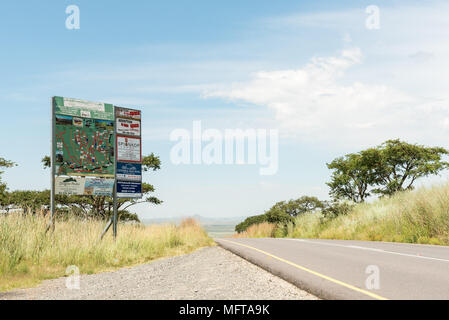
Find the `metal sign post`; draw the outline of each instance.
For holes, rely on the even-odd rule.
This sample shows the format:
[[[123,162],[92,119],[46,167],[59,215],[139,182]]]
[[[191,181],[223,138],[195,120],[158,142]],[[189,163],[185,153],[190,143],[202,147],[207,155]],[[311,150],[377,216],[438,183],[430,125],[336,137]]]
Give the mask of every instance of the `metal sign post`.
[[[54,231],[54,224],[55,202],[55,140],[54,142],[55,136],[55,116],[54,109],[55,99],[53,96],[51,106],[52,121],[51,128],[51,153],[50,157],[51,175],[51,179],[50,202],[50,219],[49,224],[47,228],[47,232],[50,228]]]
[[[117,213],[117,145],[116,141],[117,137],[117,130],[116,125],[114,125],[114,151],[115,155],[114,160],[114,166],[115,170],[113,171],[115,172],[114,177],[113,201],[113,236],[115,240],[117,237],[118,211]],[[116,118],[116,107],[114,107],[114,115]],[[115,120],[114,123],[115,124]]]

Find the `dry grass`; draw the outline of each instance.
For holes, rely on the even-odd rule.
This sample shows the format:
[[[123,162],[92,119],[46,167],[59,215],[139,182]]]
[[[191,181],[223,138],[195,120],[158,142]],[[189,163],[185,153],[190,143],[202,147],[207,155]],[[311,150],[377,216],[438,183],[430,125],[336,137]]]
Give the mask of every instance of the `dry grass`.
[[[130,266],[147,262],[158,258],[188,253],[198,248],[211,245],[213,242],[198,223],[192,219],[185,220],[178,226],[172,224],[145,226],[141,225],[123,224],[119,225],[118,239],[114,241],[110,232],[103,240],[98,241],[105,223],[98,221],[86,221],[75,219],[57,223],[55,233],[45,233],[47,221],[43,216],[24,216],[20,214],[11,214],[7,216],[0,216],[0,292],[14,288],[35,285],[42,280],[64,276],[67,267],[73,265],[77,266],[81,273],[87,274],[111,270],[126,266]]]
[[[271,223],[264,222],[264,223],[252,225],[248,227],[246,231],[238,234],[233,235],[233,238],[249,238],[247,237],[256,238],[260,238],[273,237],[274,235],[275,230],[276,226],[275,224]]]
[[[332,219],[326,219],[319,213],[305,214],[295,219],[295,225],[290,224],[286,227],[265,223],[251,226],[246,232],[237,235],[234,237],[280,237],[355,240],[378,241],[413,243],[444,245],[449,245],[449,183],[443,185],[398,193],[390,198],[383,198],[370,203],[359,204],[347,215],[342,216]]]
[[[371,203],[357,205],[351,213],[345,216],[341,216],[331,220],[325,220],[318,214],[310,214],[297,218],[295,228],[288,233],[288,237],[305,238],[346,239],[430,244],[449,245],[449,183],[441,186],[437,186],[399,193],[390,198],[384,198]]]

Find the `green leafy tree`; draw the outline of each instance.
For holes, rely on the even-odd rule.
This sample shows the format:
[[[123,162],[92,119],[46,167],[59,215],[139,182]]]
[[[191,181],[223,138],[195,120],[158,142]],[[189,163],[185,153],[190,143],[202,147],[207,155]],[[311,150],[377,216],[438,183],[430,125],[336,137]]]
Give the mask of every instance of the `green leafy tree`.
[[[68,209],[75,214],[106,219],[112,216],[113,210],[113,200],[111,197],[101,196],[57,196],[56,199],[59,205]],[[151,194],[155,192],[154,186],[148,183],[142,182],[142,192],[144,196],[142,199],[117,199],[117,204],[120,220],[134,220],[138,221],[137,215],[129,213],[128,209],[137,204],[144,203],[159,205],[163,202]],[[161,167],[161,163],[160,158],[156,156],[153,153],[142,158],[142,169],[144,172],[153,171],[158,171]],[[51,167],[51,161],[50,157],[46,156],[42,159],[42,163],[45,169]]]
[[[316,197],[308,196],[303,196],[295,200],[283,201],[276,203],[270,210],[278,209],[284,212],[292,217],[296,217],[303,214],[307,212],[311,212],[318,209],[323,209],[326,205]]]
[[[381,157],[379,152],[376,148],[372,148],[353,154],[349,154],[343,157],[338,157],[326,166],[333,171],[330,182],[326,184],[330,187],[330,195],[335,199],[348,199],[354,202],[364,202],[366,198],[371,196],[372,186],[378,183],[379,179],[378,174],[379,169],[381,166]]]
[[[236,232],[241,233],[245,231],[249,226],[256,224],[262,223],[267,221],[267,218],[265,214],[261,214],[261,215],[252,216],[247,218],[241,223],[237,225],[236,224],[235,230]]]
[[[352,202],[346,200],[344,201],[336,201],[328,202],[325,207],[322,211],[323,216],[328,219],[332,219],[342,215],[346,215],[350,213],[355,206],[356,205]]]
[[[376,171],[379,188],[374,189],[375,193],[383,195],[390,195],[399,191],[410,190],[414,188],[413,184],[420,178],[438,174],[449,166],[448,162],[442,160],[442,155],[447,155],[449,151],[441,147],[428,147],[421,145],[407,143],[397,139],[395,140],[388,140],[378,147],[381,158],[381,164]]]
[[[7,188],[7,184],[2,181],[1,176],[4,172],[2,169],[5,168],[9,168],[14,166],[17,165],[13,162],[0,157],[0,205],[2,207],[7,205],[7,192],[6,194]]]
[[[350,154],[336,159],[327,165],[329,169],[333,170],[330,182],[326,184],[330,187],[330,195],[335,199],[348,199],[354,202],[364,202],[371,194],[390,195],[400,191],[413,189],[413,185],[419,178],[438,174],[449,166],[448,162],[442,161],[442,156],[449,153],[446,149],[439,147],[426,147],[421,145],[411,144],[397,140],[388,140],[378,147],[365,150],[358,153]]]
[[[266,219],[267,222],[272,223],[279,223],[285,225],[290,222],[294,222],[294,221],[293,217],[288,214],[284,211],[278,208],[273,208],[271,209],[265,213]]]

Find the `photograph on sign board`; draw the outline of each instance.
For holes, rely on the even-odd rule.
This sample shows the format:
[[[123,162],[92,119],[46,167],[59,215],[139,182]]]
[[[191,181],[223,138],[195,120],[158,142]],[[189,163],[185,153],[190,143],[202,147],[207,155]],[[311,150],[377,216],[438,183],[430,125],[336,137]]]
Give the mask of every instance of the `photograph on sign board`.
[[[125,118],[137,120],[141,120],[141,111],[139,110],[129,109],[121,107],[115,107],[116,113],[116,117],[119,118]]]
[[[84,195],[103,196],[107,196],[111,197],[113,193],[114,181],[114,179],[107,179],[99,178],[87,177],[85,181],[84,194]]]
[[[82,177],[62,176],[58,176],[55,180],[55,193],[58,195],[84,195],[85,191],[85,184],[86,178]]]

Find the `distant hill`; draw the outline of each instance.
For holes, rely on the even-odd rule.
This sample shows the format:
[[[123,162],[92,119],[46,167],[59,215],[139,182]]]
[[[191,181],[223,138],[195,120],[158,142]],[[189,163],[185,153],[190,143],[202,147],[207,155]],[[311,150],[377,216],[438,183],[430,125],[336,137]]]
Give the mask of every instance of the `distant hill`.
[[[181,222],[184,218],[192,218],[198,221],[203,225],[235,225],[241,222],[247,218],[246,216],[234,217],[206,217],[199,215],[195,215],[191,216],[185,216],[165,218],[141,219],[142,223],[146,224],[146,225],[150,224],[173,223],[177,223]]]

